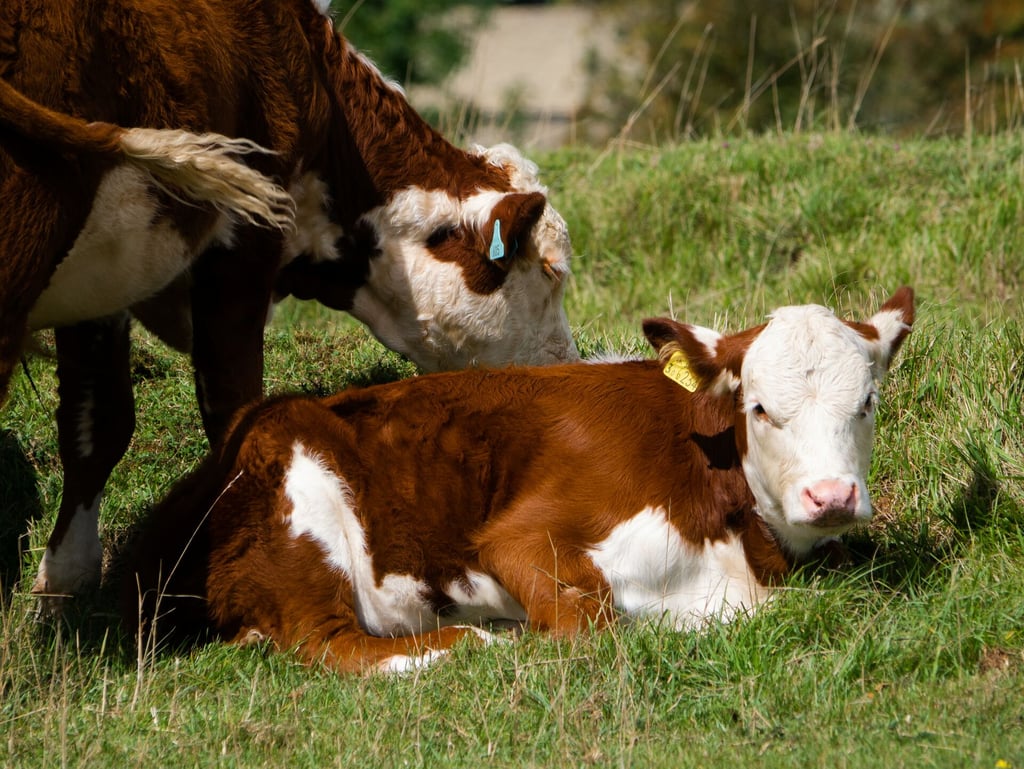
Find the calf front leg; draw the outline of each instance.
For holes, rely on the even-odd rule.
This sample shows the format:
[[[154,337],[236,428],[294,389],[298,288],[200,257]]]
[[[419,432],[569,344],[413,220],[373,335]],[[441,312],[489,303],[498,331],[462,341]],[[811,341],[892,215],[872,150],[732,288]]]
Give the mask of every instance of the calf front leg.
[[[64,470],[63,490],[56,523],[45,550],[32,591],[55,598],[80,592],[99,583],[103,552],[98,531],[99,510],[103,489],[114,467],[125,453],[134,430],[134,406],[129,363],[129,319],[126,313],[109,318],[86,322],[56,330],[59,389],[57,416],[59,451]]]
[[[301,659],[310,664],[321,663],[337,671],[347,673],[406,672],[424,667],[447,656],[455,645],[465,639],[478,643],[490,643],[496,638],[480,628],[464,626],[452,626],[408,636],[378,637],[367,634],[357,623],[354,614],[343,620],[336,620],[318,628],[299,642],[296,648]],[[263,639],[260,630],[250,629],[245,631],[235,640],[243,643]]]
[[[558,636],[572,636],[593,626],[598,627],[608,624],[614,616],[611,589],[586,553],[569,538],[561,537],[557,531],[540,527],[534,522],[544,517],[525,512],[507,515],[487,528],[478,542],[480,563],[526,610],[528,624],[534,629],[551,632]]]

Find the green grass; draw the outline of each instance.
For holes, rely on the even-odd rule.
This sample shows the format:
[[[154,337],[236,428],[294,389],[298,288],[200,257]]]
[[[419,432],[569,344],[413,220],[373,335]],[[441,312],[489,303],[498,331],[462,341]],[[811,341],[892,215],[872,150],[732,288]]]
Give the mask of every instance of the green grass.
[[[997,135],[975,143],[902,141],[844,135],[799,135],[702,142],[612,155],[573,149],[541,158],[552,199],[568,220],[578,256],[566,306],[583,352],[644,350],[638,322],[660,313],[733,331],[759,320],[775,305],[812,300],[863,317],[903,282],[918,290],[918,321],[884,390],[871,484],[877,515],[871,528],[848,537],[855,563],[837,572],[796,574],[778,600],[750,619],[696,633],[675,633],[652,624],[623,627],[570,643],[529,635],[508,646],[460,649],[451,660],[409,677],[340,677],[263,648],[209,646],[184,654],[141,655],[116,628],[111,591],[81,601],[65,624],[36,624],[28,590],[59,499],[52,363],[38,356],[29,363],[38,396],[21,373],[0,416],[0,687],[0,765],[37,766],[537,766],[1024,767],[1024,294],[1024,138]],[[187,361],[139,334],[134,365],[140,419],[131,451],[112,478],[103,516],[105,541],[113,544],[205,451]],[[313,307],[288,305],[268,331],[267,389],[318,392],[412,375],[410,366],[375,343],[357,324]]]

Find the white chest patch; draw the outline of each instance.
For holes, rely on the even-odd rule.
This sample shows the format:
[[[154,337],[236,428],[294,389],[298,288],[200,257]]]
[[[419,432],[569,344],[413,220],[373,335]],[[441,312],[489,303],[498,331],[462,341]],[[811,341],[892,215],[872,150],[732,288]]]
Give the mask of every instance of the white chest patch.
[[[326,467],[318,457],[297,442],[293,446],[292,460],[285,477],[284,491],[293,508],[286,519],[292,537],[309,536],[324,550],[326,564],[345,575],[352,585],[357,617],[366,631],[376,636],[395,636],[432,630],[439,626],[484,621],[493,618],[525,620],[525,611],[498,584],[485,575],[469,572],[466,576],[468,587],[452,585],[447,590],[457,605],[456,612],[439,618],[425,599],[427,585],[409,575],[388,574],[378,584],[374,577],[372,556],[367,548],[365,531],[354,511],[354,499],[345,481]]]
[[[746,561],[740,541],[735,536],[720,542],[707,541],[700,547],[685,542],[661,508],[646,508],[632,518],[616,526],[607,538],[587,552],[612,588],[614,605],[622,614],[638,616],[668,614],[676,629],[697,628],[710,619],[730,620],[738,611],[749,610],[767,598],[769,589],[757,582]]]
[[[152,295],[167,285],[188,267],[197,252],[189,247],[168,218],[158,216],[158,206],[142,173],[127,166],[119,166],[106,174],[99,186],[89,215],[72,248],[53,274],[49,284],[30,312],[29,327],[34,330],[71,324],[116,313]],[[216,235],[220,235],[223,228],[215,228]]]

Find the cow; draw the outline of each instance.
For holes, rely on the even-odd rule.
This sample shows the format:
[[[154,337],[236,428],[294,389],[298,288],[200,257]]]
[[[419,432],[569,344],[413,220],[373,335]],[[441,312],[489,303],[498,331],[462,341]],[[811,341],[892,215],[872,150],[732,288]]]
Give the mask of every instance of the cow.
[[[104,484],[132,438],[135,417],[129,368],[129,317],[135,317],[166,342],[191,354],[204,431],[215,446],[237,407],[262,395],[262,332],[272,301],[291,294],[351,313],[387,346],[407,356],[426,372],[477,365],[548,364],[579,358],[561,302],[572,249],[564,221],[549,204],[535,166],[509,145],[463,151],[450,144],[415,112],[402,92],[334,28],[325,0],[124,0],[80,2],[5,0],[0,5],[0,357],[0,403],[30,331],[55,327],[60,402],[57,411],[60,456],[65,470],[63,499],[32,590],[45,596],[78,593],[100,578],[99,508]]]
[[[765,601],[793,566],[812,555],[815,548],[873,517],[866,481],[881,380],[914,321],[913,291],[904,286],[866,322],[843,322],[823,306],[781,307],[766,323],[730,336],[665,318],[644,321],[644,331],[658,359],[455,372],[344,391],[329,397],[285,396],[242,410],[225,443],[156,507],[128,557],[122,592],[123,621],[149,638],[211,636],[238,642],[262,640],[341,670],[408,670],[444,655],[461,638],[492,640],[487,623],[518,623],[563,637],[606,625],[621,617],[664,616],[679,630],[750,612]]]

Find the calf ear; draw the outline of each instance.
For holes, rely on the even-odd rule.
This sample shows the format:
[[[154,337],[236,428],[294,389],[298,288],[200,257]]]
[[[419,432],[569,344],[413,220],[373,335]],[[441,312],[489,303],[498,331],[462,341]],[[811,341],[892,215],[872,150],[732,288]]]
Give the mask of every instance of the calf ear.
[[[682,324],[667,318],[646,319],[643,323],[644,333],[656,351],[667,375],[689,390],[704,389],[720,395],[733,391],[739,385],[738,366],[734,375],[721,355],[720,343],[727,338],[713,330],[697,326]]]
[[[489,259],[499,266],[507,266],[525,247],[531,231],[542,215],[546,205],[546,198],[541,192],[509,193],[494,205],[489,219],[482,230]]]
[[[914,319],[914,292],[909,286],[903,286],[865,323],[850,323],[869,342],[869,351],[872,358],[874,373],[877,379],[883,378],[887,372],[892,359],[911,330]]]

